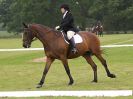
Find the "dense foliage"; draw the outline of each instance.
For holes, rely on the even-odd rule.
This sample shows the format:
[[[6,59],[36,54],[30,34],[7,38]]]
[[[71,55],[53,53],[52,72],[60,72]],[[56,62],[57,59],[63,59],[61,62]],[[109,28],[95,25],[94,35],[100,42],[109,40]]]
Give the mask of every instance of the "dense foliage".
[[[75,17],[75,21],[76,25],[81,27],[84,29],[85,27],[89,27],[93,25],[99,20],[103,23],[104,27],[104,30],[115,31],[122,31],[133,30],[133,0],[0,0],[0,22],[8,31],[19,32],[21,31],[22,26],[22,22],[31,23],[37,23],[45,25],[51,27],[55,27],[55,26],[60,24],[61,15],[60,10],[59,8],[61,4],[65,3],[69,4],[74,17]]]

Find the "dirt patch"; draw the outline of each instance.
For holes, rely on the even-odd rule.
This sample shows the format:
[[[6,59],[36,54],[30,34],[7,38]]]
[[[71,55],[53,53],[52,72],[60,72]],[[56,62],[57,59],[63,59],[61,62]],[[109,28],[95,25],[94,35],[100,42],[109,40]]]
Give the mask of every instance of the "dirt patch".
[[[42,57],[44,58],[37,58],[32,60],[32,62],[46,62],[47,61],[47,57]]]

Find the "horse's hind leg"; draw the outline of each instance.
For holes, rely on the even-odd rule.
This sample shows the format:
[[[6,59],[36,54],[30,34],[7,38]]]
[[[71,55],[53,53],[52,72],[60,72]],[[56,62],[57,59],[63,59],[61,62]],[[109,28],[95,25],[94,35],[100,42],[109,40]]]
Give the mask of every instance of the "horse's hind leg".
[[[91,66],[93,70],[94,74],[94,80],[91,82],[97,82],[97,66],[92,59],[91,56],[87,55],[82,56],[86,59],[86,60]]]
[[[101,34],[103,38],[103,31]]]
[[[102,31],[100,35],[101,35],[102,38],[103,36],[103,32]]]
[[[70,81],[68,85],[72,85],[74,82],[73,78],[72,78],[68,64],[68,63],[67,59],[63,58],[61,59],[63,60],[61,60],[64,66],[66,72],[68,76]]]
[[[108,77],[115,78],[116,77],[115,74],[110,73],[110,72],[107,65],[106,61],[102,56],[101,54],[97,54],[99,55],[95,55],[100,61],[104,67],[106,71]]]

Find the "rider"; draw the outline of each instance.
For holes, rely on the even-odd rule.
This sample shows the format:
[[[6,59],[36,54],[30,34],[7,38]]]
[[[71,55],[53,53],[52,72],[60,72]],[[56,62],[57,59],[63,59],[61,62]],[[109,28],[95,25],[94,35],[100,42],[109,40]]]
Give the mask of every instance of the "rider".
[[[100,20],[99,22],[98,20],[96,28],[100,28],[98,27],[102,28],[103,27]]]
[[[103,33],[103,27],[101,21],[98,21],[97,24],[96,28],[101,36]]]
[[[76,33],[77,31],[78,33],[78,29],[74,26],[74,19],[71,13],[68,5],[66,4],[64,4],[60,6],[61,12],[63,15],[62,19],[61,24],[60,26],[56,26],[55,29],[58,30],[63,30],[63,32],[67,34],[68,39],[69,39],[72,46],[72,52],[75,54],[77,51],[74,39],[74,37],[73,37]]]

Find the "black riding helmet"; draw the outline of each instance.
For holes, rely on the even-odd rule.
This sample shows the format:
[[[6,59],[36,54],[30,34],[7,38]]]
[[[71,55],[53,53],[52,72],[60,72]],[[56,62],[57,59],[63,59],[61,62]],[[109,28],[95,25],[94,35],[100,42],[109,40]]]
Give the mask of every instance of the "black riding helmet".
[[[69,5],[66,4],[62,4],[60,7],[60,9],[63,8],[68,11],[70,11]]]

